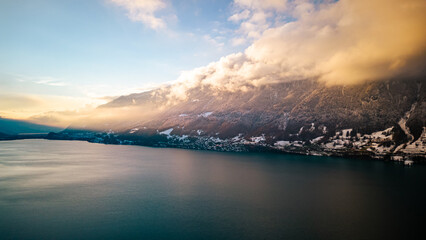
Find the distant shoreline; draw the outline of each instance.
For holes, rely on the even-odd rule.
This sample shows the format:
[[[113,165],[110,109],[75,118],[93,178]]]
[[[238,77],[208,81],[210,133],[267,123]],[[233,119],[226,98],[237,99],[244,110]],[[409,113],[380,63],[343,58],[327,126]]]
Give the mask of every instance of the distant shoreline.
[[[297,151],[281,150],[273,148],[262,146],[252,146],[244,149],[244,151],[235,151],[227,149],[226,150],[222,149],[195,148],[192,146],[182,146],[168,145],[163,143],[159,144],[154,143],[152,144],[125,143],[121,142],[101,142],[93,141],[90,139],[77,139],[61,138],[56,135],[53,139],[52,137],[52,133],[48,134],[27,134],[17,135],[1,136],[0,141],[9,141],[31,139],[59,140],[76,141],[83,141],[91,143],[97,143],[109,145],[127,145],[140,146],[160,148],[175,148],[191,150],[202,150],[220,152],[262,152],[290,154],[319,156],[336,157],[354,158],[366,160],[375,160],[384,161],[399,162],[404,163],[404,161],[391,160],[392,155],[381,157],[374,155],[361,154],[354,152],[346,152],[332,153],[328,152],[311,154],[308,152]],[[416,157],[413,159],[416,164],[426,164],[426,159],[423,155],[423,157]]]
[[[12,135],[0,136],[0,141],[20,140],[27,139],[47,139],[48,134],[39,134],[36,133],[32,134],[26,134]]]

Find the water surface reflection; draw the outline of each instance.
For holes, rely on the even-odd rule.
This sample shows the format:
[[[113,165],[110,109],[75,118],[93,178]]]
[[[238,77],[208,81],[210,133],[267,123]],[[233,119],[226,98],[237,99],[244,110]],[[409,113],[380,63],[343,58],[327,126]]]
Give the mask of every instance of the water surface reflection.
[[[334,158],[271,154],[240,154],[153,148],[94,144],[82,142],[33,140],[0,142],[0,239],[224,239],[381,239],[408,238],[424,230],[415,227],[421,223],[425,212],[426,197],[423,188],[426,178],[424,165],[407,168],[390,163],[353,160]]]

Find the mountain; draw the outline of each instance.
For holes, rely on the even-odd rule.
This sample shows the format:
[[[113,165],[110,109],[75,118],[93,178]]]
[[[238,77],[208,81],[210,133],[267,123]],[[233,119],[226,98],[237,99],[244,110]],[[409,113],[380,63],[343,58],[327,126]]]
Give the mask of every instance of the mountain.
[[[30,122],[19,120],[9,119],[0,117],[0,138],[2,134],[3,135],[12,135],[33,134],[46,134],[50,132],[58,132],[63,130],[64,129],[44,125],[36,124]]]
[[[0,132],[0,139],[6,138],[10,136],[11,135],[5,134]]]
[[[90,119],[59,134],[50,134],[50,138],[82,139],[95,142],[114,143],[227,151],[279,151],[317,155],[363,156],[398,160],[409,159],[424,159],[426,142],[426,102],[425,79],[399,79],[397,80],[375,81],[357,85],[341,86],[329,86],[315,80],[303,80],[265,85],[255,87],[249,86],[233,91],[225,91],[206,86],[196,87],[186,90],[184,100],[171,98],[172,86],[147,92],[120,97],[98,108],[102,116],[110,116],[97,121]]]

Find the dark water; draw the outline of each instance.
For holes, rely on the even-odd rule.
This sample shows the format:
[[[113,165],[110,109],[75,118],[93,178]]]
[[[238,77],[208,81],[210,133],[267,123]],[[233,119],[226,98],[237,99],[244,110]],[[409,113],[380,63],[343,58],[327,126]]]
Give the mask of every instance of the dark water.
[[[104,145],[81,142],[34,140],[0,142],[0,239],[416,239],[424,239],[426,194],[426,166],[414,166],[409,168],[391,163],[334,158],[271,154],[237,154],[127,146]]]

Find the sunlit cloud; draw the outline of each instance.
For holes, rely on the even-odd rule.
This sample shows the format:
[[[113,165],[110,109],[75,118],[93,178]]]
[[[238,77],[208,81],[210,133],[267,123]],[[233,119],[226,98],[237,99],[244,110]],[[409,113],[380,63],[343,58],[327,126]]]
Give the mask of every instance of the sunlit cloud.
[[[86,118],[92,115],[96,109],[96,104],[87,104],[77,109],[73,110],[54,110],[31,114],[31,115],[26,117],[26,120],[36,123],[48,125],[53,126],[63,127],[67,127],[76,122],[82,122]]]
[[[88,84],[77,87],[79,92],[80,92],[85,96],[92,99],[108,99],[115,98],[120,96],[140,92],[144,92],[159,88],[165,85],[167,85],[170,83],[157,83],[154,82],[150,83],[146,83],[142,85],[129,86],[125,86],[106,84]]]
[[[29,108],[36,107],[40,106],[42,103],[39,98],[33,96],[13,94],[0,94],[0,109],[2,109],[2,111],[12,111],[16,110]]]
[[[111,2],[125,9],[128,13],[128,17],[132,20],[141,22],[146,25],[146,26],[155,30],[162,29],[167,26],[166,22],[163,18],[158,16],[158,12],[166,8],[167,6],[166,2],[162,0],[108,0]]]
[[[208,86],[218,90],[236,91],[244,89],[246,85],[257,86],[264,84],[310,78],[322,81],[329,85],[337,84],[342,85],[353,84],[395,77],[401,75],[408,76],[424,74],[426,50],[426,32],[424,26],[426,19],[426,2],[421,0],[409,0],[405,1],[393,0],[343,0],[336,2],[328,2],[315,5],[311,2],[305,1],[296,1],[291,5],[274,5],[276,1],[271,1],[271,5],[260,6],[256,5],[256,1],[243,1],[244,6],[257,6],[261,9],[269,9],[275,6],[282,6],[278,10],[282,9],[288,11],[295,20],[280,23],[275,27],[270,27],[264,31],[257,31],[261,36],[242,53],[232,54],[206,66],[183,72],[171,89],[170,98],[185,99],[187,90],[195,87]]]
[[[0,80],[0,111],[0,117],[8,118],[29,120],[36,123],[45,124],[55,126],[66,127],[73,123],[93,114],[98,106],[106,103],[120,96],[138,92],[143,92],[162,87],[165,83],[155,83],[155,82],[132,86],[123,85],[99,84],[69,84],[60,80],[60,78],[48,77],[32,77],[21,74],[2,74]]]
[[[236,46],[244,43],[241,39],[247,38],[251,40],[258,39],[262,34],[262,33],[273,25],[287,8],[287,0],[235,0],[233,4],[234,6],[234,14],[227,19],[235,24],[239,24],[239,28],[237,32],[240,36],[236,37],[232,40],[232,44]]]
[[[50,77],[7,76],[0,80],[4,89],[0,89],[0,103],[1,115],[16,118],[30,118],[37,121],[64,125],[81,118],[95,113],[102,117],[108,116],[115,119],[114,114],[126,116],[140,110],[144,111],[148,108],[121,109],[114,112],[96,109],[96,107],[122,95],[153,90],[167,95],[170,103],[187,99],[189,89],[205,87],[214,91],[242,91],[266,84],[306,79],[316,79],[328,85],[346,85],[391,78],[424,75],[426,52],[426,32],[424,26],[426,19],[426,2],[422,0],[363,0],[317,1],[301,0],[285,1],[235,0],[230,6],[230,11],[224,20],[232,28],[216,23],[210,32],[180,32],[179,37],[196,42],[208,43],[215,53],[234,52],[206,65],[187,71],[183,71],[175,81],[167,82],[145,81],[122,84],[121,78],[114,83],[100,80],[77,84],[68,78]],[[150,28],[157,30],[167,28],[166,21],[162,12],[171,6],[168,2],[161,0],[107,0],[118,6],[125,9],[132,20],[141,22]],[[204,51],[197,54],[189,54],[195,59],[212,52]],[[6,87],[15,91],[9,94]],[[149,113],[157,111],[150,108]],[[229,51],[229,45],[235,51]],[[56,96],[69,94],[73,96]]]
[[[287,0],[234,0],[235,5],[236,5],[242,8],[249,8],[255,10],[269,10],[271,9],[279,11],[284,11],[286,8],[287,4]]]
[[[101,104],[106,102],[99,99],[99,100],[82,97],[59,96],[49,95],[31,95],[27,94],[23,95],[15,94],[0,94],[0,107],[1,111],[0,113],[2,117],[18,119],[31,119],[35,116],[39,116],[44,115],[49,112],[78,112],[82,109],[87,109],[89,105],[91,109]],[[66,126],[74,119],[68,118],[69,119],[56,119],[59,121],[36,121],[39,123],[60,126]]]
[[[411,67],[415,65],[411,61],[425,56],[426,44],[426,33],[424,29],[426,2],[419,0],[400,1],[396,0],[359,0],[355,1],[343,0],[338,2],[320,5],[314,10],[308,7],[299,8],[295,7],[298,20],[266,31],[261,38],[246,50],[247,57],[257,63],[262,62],[274,67],[279,73],[278,78],[307,77],[316,77],[329,84],[349,84],[392,77],[402,73],[415,72]]]
[[[230,17],[227,19],[230,21],[237,22],[237,23],[248,18],[250,15],[250,11],[248,9],[244,9],[246,10],[243,10],[234,14]]]

